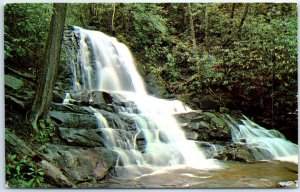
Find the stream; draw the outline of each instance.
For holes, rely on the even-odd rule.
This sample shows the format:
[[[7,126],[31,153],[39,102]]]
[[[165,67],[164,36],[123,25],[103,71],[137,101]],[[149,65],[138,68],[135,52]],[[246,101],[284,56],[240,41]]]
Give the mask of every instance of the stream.
[[[157,167],[155,170],[144,167],[133,167],[129,168],[119,167],[114,171],[118,173],[117,174],[100,182],[93,184],[86,184],[81,187],[98,188],[223,188],[275,188],[280,187],[279,184],[286,185],[290,184],[292,187],[296,187],[294,181],[298,179],[297,173],[299,167],[295,164],[287,162],[273,161],[265,161],[252,163],[230,162],[226,162],[219,162],[223,165],[223,169],[205,171],[183,166],[171,167],[168,168],[164,167]],[[136,171],[127,171],[133,169]]]

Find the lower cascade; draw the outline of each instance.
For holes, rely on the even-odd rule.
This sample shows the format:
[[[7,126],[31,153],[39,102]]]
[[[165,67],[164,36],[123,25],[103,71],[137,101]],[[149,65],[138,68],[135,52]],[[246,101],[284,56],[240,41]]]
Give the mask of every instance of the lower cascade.
[[[298,145],[286,140],[285,136],[276,130],[268,130],[260,126],[244,116],[244,119],[242,120],[242,124],[238,124],[234,119],[229,116],[228,117],[230,121],[229,125],[231,126],[232,136],[233,142],[238,143],[242,142],[250,146],[251,151],[254,156],[256,160],[281,160],[293,162],[298,164]]]
[[[177,114],[189,113],[194,111],[182,102],[177,100],[168,100],[157,98],[147,94],[142,78],[138,73],[132,56],[128,48],[114,38],[106,35],[101,32],[88,30],[77,27],[73,27],[71,34],[72,41],[75,48],[76,56],[72,58],[71,63],[73,78],[73,89],[66,95],[64,103],[69,104],[81,98],[82,93],[87,93],[87,95],[93,95],[88,98],[90,103],[102,103],[98,100],[103,100],[109,103],[113,100],[119,104],[117,106],[113,106],[118,115],[131,121],[132,127],[123,127],[107,119],[104,111],[94,106],[90,106],[86,109],[93,113],[97,121],[98,129],[105,138],[104,145],[109,149],[114,151],[119,155],[115,166],[125,168],[131,171],[136,171],[136,166],[152,169],[158,168],[187,167],[203,170],[220,169],[223,167],[220,161],[207,157],[201,147],[198,146],[194,140],[188,140],[179,122],[174,116]],[[226,118],[226,124],[231,128],[231,136],[234,143],[249,146],[253,155],[256,160],[280,160],[298,162],[298,145],[292,143],[285,139],[283,135],[277,131],[269,130],[261,127],[245,117],[239,122],[229,115]],[[214,153],[218,153],[218,146],[212,144]]]

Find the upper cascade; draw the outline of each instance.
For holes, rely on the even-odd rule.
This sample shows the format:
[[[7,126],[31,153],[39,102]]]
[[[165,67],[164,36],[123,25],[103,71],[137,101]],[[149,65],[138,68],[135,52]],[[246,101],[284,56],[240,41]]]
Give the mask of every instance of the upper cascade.
[[[132,91],[141,94],[146,94],[146,90],[142,79],[136,69],[136,65],[130,51],[127,46],[117,41],[116,39],[98,31],[87,30],[76,26],[74,26],[74,31],[79,34],[78,44],[79,46],[79,50],[77,54],[77,62],[74,62],[73,69],[73,89],[78,91],[81,90],[90,90],[113,91]]]

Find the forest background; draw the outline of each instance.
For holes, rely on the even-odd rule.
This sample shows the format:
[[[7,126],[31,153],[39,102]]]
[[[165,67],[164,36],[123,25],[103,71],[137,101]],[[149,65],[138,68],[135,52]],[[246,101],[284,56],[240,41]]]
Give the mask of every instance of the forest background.
[[[130,48],[135,58],[139,71],[146,81],[149,92],[163,98],[171,98],[175,97],[182,100],[193,107],[201,107],[201,98],[208,95],[221,105],[234,110],[240,110],[262,126],[278,129],[294,142],[297,142],[297,79],[297,4],[265,3],[124,3],[90,3],[88,4],[69,4],[67,10],[66,29],[73,25],[80,26],[87,29],[98,30],[115,37]],[[9,4],[5,6],[4,45],[5,53],[4,57],[6,66],[16,69],[21,69],[35,76],[40,68],[48,33],[51,15],[53,10],[51,4],[28,4]],[[63,50],[60,66],[66,65],[68,56]]]

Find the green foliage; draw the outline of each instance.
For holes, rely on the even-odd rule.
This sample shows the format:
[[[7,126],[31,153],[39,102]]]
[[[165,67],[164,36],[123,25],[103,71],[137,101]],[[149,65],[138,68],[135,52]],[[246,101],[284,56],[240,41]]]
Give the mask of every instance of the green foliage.
[[[263,109],[274,110],[275,114],[283,111],[294,111],[296,108],[296,95],[297,53],[297,21],[295,17],[281,16],[280,7],[273,6],[266,16],[269,18],[270,14],[276,14],[267,22],[264,20],[267,18],[261,16],[255,17],[249,17],[245,23],[241,32],[232,43],[230,47],[225,47],[221,49],[221,64],[219,65],[222,69],[225,75],[223,81],[228,89],[237,91],[238,95],[233,92],[231,97],[236,98],[238,97],[250,101],[247,105],[252,105],[259,109]],[[271,99],[274,103],[274,106],[271,106]]]
[[[131,17],[133,21],[134,30],[133,32],[135,36],[134,38],[136,39],[137,43],[141,44],[142,45],[152,45],[154,42],[154,45],[158,45],[162,43],[162,39],[167,33],[167,28],[165,22],[165,20],[158,14],[162,12],[162,11],[158,5],[154,4],[132,4],[132,6],[128,7],[131,11]]]
[[[17,155],[13,154],[7,154],[8,160],[7,158],[6,167],[6,182],[7,180],[9,186],[12,187],[23,187],[30,188],[45,187],[44,178],[44,171],[43,169],[38,167],[29,157],[25,156],[25,157],[20,159]]]
[[[39,142],[44,143],[50,141],[55,134],[55,124],[51,120],[48,116],[48,118],[39,121],[39,132],[34,135],[33,140]]]
[[[167,54],[167,61],[164,66],[163,71],[165,76],[173,82],[177,82],[180,78],[180,72],[176,66],[175,67],[176,63],[176,59],[172,53],[168,53],[170,54]]]
[[[11,63],[15,62],[16,63],[32,65],[40,60],[43,53],[42,51],[44,47],[46,41],[50,20],[50,16],[52,11],[50,4],[19,3],[13,4],[6,4],[4,11],[5,15],[4,22],[4,37],[5,60]]]

